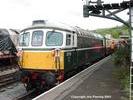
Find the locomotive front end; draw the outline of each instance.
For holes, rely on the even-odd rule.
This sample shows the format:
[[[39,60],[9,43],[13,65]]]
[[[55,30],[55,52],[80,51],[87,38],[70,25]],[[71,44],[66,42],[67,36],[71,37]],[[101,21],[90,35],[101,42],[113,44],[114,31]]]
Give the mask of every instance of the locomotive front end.
[[[20,33],[19,42],[19,49],[18,54],[20,61],[19,59],[19,63],[21,68],[22,75],[21,73],[21,78],[22,82],[26,84],[26,86],[27,90],[31,90],[30,89],[39,87],[39,89],[43,89],[43,90],[48,86],[53,86],[57,83],[59,83],[63,81],[64,79],[64,51],[60,48],[63,48],[64,43],[63,41],[64,37],[63,34],[64,32],[60,30],[54,28],[41,26],[37,26],[35,27],[27,28]]]

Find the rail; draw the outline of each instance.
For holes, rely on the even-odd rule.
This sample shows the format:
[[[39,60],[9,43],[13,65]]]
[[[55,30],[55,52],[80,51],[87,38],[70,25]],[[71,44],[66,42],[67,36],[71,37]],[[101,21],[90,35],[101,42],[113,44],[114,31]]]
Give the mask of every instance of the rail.
[[[19,97],[14,98],[14,100],[31,100],[33,98],[30,98],[30,94],[31,96],[33,92],[34,94],[35,90],[32,90],[24,94],[19,96]]]
[[[10,84],[14,83],[18,81],[16,77],[17,74],[18,76],[17,72],[20,70],[18,68],[14,68],[14,69],[4,71],[0,71],[0,88],[2,88]]]
[[[3,59],[1,60],[8,58],[12,58],[17,56],[11,55],[0,55],[0,60]]]

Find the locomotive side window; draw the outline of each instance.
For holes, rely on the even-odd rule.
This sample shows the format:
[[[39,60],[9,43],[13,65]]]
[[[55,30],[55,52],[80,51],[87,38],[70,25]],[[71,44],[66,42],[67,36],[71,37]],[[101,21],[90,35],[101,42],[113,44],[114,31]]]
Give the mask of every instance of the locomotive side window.
[[[59,32],[52,31],[48,31],[46,35],[46,45],[49,46],[61,46],[63,43],[63,34]]]
[[[72,43],[74,47],[75,42],[74,44],[75,39],[73,34],[73,43]]]
[[[32,46],[42,46],[43,42],[43,31],[34,31],[32,35],[32,44],[31,42]]]
[[[103,41],[104,40],[100,40],[101,47],[102,46],[104,46]]]
[[[67,46],[71,45],[71,35],[70,34],[66,34],[66,44]]]
[[[26,33],[24,33],[20,35],[19,44],[21,46],[29,46],[30,37],[30,33],[28,32]]]
[[[78,36],[78,48],[81,48],[82,46],[82,37],[80,36]]]

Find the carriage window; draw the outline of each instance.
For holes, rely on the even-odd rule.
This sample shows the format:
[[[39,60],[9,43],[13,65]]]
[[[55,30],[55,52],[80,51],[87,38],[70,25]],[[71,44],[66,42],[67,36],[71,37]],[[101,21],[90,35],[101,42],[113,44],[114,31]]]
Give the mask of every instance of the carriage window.
[[[19,38],[20,38],[19,41],[19,45],[22,46],[28,46],[29,45],[30,37],[30,33],[28,32],[26,33],[21,34]]]
[[[63,34],[59,32],[52,31],[48,31],[46,35],[46,45],[49,46],[61,46],[63,43]]]
[[[32,46],[42,46],[43,42],[43,31],[34,31],[32,35]]]
[[[66,36],[66,45],[68,45],[66,46],[71,45],[71,36],[72,35],[68,34]]]

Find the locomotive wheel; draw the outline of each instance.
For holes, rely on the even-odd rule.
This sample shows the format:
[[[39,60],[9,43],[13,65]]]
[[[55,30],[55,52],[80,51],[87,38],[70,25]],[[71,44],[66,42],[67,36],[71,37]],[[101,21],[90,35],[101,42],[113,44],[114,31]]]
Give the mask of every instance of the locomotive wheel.
[[[56,82],[56,78],[54,74],[50,72],[48,73],[46,73],[42,75],[42,79],[44,79],[45,80],[47,85],[54,85]]]
[[[29,91],[33,89],[33,87],[31,83],[27,83],[26,90]]]

